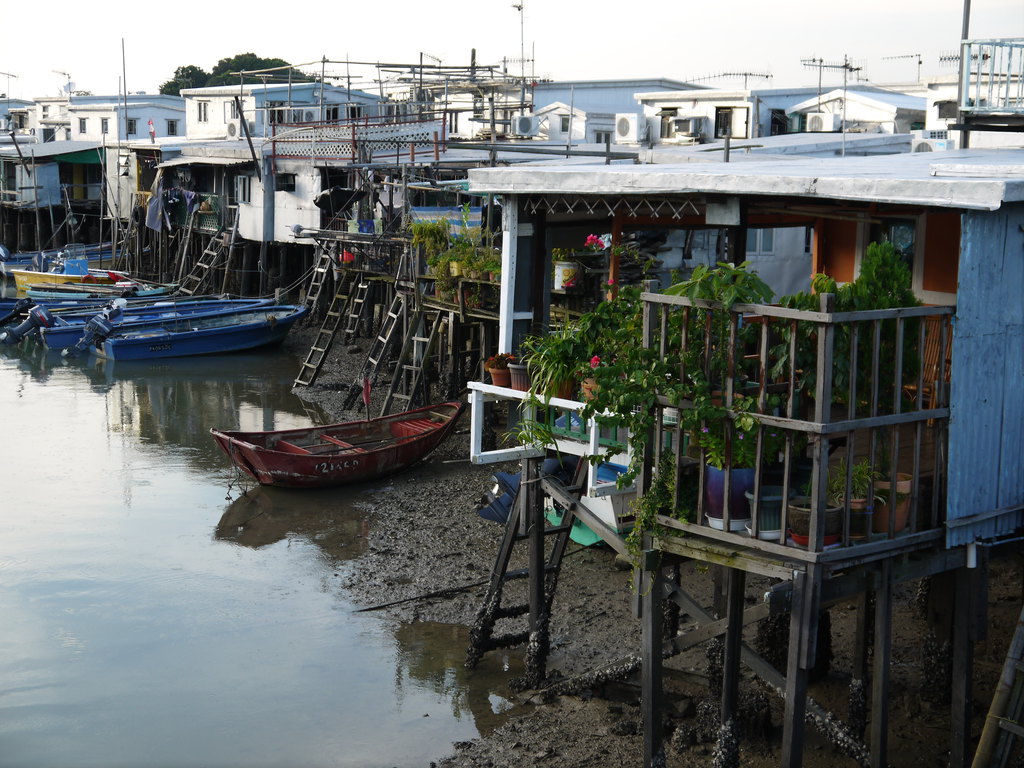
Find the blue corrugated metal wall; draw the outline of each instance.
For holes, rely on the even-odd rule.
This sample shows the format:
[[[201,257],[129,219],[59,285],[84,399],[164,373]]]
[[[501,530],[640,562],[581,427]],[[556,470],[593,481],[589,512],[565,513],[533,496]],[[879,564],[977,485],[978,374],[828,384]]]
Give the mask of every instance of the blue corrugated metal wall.
[[[1024,505],[1024,230],[1024,204],[1010,204],[995,212],[967,212],[963,219],[950,397],[948,517],[950,521]],[[947,546],[957,546],[974,540],[1009,533],[1022,524],[1024,513],[1018,511],[970,524],[951,527],[947,533]]]

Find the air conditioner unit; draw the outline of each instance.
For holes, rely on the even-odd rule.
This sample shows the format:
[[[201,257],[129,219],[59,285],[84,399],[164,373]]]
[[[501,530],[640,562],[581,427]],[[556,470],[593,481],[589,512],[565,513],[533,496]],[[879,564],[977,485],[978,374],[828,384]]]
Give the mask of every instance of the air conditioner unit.
[[[913,139],[922,140],[945,140],[950,138],[948,129],[926,129],[912,131]]]
[[[229,122],[227,125],[227,133],[229,137],[234,137],[237,132],[237,128],[234,122]]]
[[[512,125],[512,134],[519,136],[536,136],[539,131],[539,119],[534,115],[524,115],[517,115],[513,118]]]
[[[314,122],[316,119],[316,112],[310,109],[309,110],[305,110],[303,114],[303,118],[305,122]]]
[[[678,139],[689,139],[698,140],[701,138],[704,119],[701,117],[688,117],[684,118],[676,118],[672,120],[673,136]]]
[[[955,139],[912,139],[911,152],[926,152],[955,150],[957,148]]]
[[[806,132],[832,132],[839,129],[840,119],[839,115],[828,112],[812,112],[807,114],[806,127]]]
[[[615,143],[637,143],[645,140],[647,136],[647,124],[645,116],[641,113],[618,113],[615,117]]]

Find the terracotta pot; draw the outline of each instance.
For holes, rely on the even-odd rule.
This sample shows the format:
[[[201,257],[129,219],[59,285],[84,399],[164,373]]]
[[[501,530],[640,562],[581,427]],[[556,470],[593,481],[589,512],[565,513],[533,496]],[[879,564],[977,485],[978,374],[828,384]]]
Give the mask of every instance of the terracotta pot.
[[[491,378],[492,383],[496,386],[506,387],[510,387],[511,381],[511,374],[508,368],[488,368],[487,371]]]
[[[453,261],[449,261],[449,267],[450,275],[455,277],[459,277],[462,273],[461,266],[459,262]]]
[[[576,384],[574,380],[570,379],[560,382],[556,382],[549,388],[548,393],[551,397],[555,397],[568,400],[573,399],[576,389]]]
[[[508,363],[508,369],[510,376],[510,386],[513,390],[522,391],[529,391],[531,382],[527,365],[518,363]]]
[[[891,513],[889,499],[892,482],[887,480],[880,480],[875,482],[875,489],[879,496],[887,500],[876,504],[873,519],[873,531],[877,533],[889,533],[890,514],[895,518],[894,532],[901,532],[905,528],[907,523],[912,485],[912,476],[906,473],[897,473],[895,511]]]

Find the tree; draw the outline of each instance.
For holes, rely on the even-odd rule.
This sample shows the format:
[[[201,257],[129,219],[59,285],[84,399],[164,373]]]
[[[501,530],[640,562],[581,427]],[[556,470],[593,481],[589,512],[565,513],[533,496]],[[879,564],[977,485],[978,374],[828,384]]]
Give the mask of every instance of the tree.
[[[211,76],[207,85],[231,85],[238,84],[240,77],[237,73],[241,71],[248,71],[278,68],[286,68],[266,75],[268,82],[286,82],[289,78],[290,71],[292,82],[308,82],[315,79],[291,68],[288,62],[279,58],[262,58],[253,53],[248,52],[220,60],[211,71]],[[243,81],[249,83],[263,83],[264,76],[260,75],[246,75]]]
[[[172,79],[162,84],[159,89],[160,94],[179,95],[182,88],[194,88],[208,86],[211,75],[199,67],[192,65],[186,65],[177,68]]]

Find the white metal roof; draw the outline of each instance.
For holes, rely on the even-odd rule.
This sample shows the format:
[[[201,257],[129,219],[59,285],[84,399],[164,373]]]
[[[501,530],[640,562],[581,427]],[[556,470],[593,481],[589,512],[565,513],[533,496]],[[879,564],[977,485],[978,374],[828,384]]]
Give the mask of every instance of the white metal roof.
[[[504,194],[657,195],[690,193],[800,197],[992,210],[996,210],[1005,202],[1024,201],[1024,149],[964,150],[935,153],[913,153],[879,156],[835,158],[790,157],[786,159],[749,156],[738,162],[689,163],[672,165],[568,165],[473,169],[469,173],[470,192]]]

